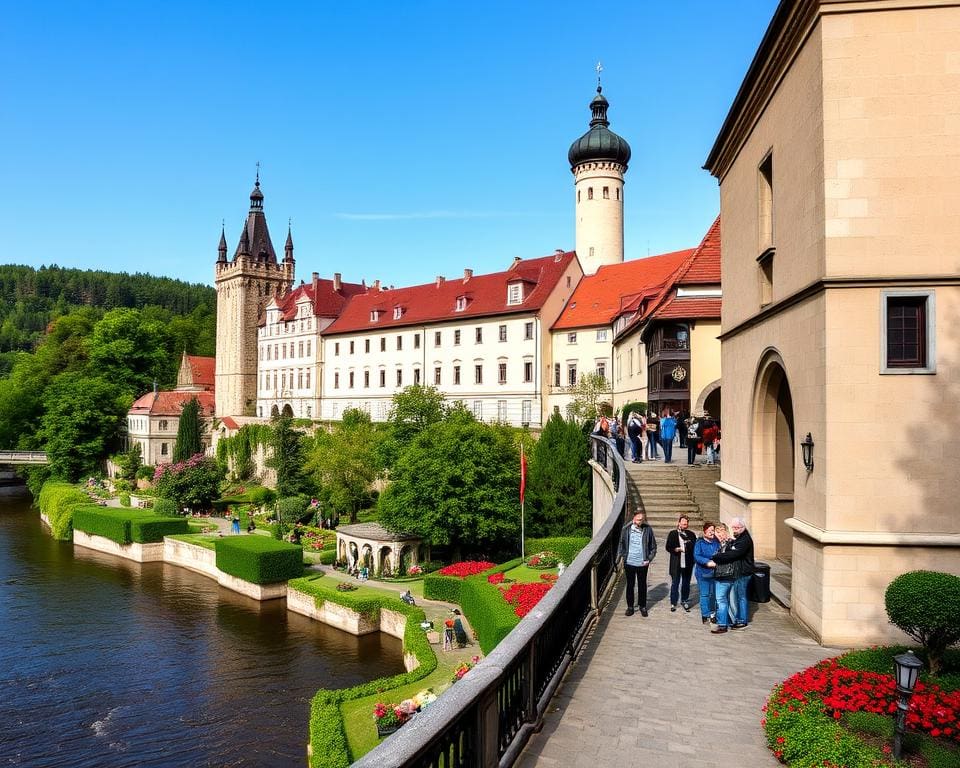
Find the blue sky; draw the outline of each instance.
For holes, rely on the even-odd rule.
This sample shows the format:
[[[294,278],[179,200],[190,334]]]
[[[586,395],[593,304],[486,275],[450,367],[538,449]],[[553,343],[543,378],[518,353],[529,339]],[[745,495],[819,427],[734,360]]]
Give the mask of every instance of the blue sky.
[[[612,126],[634,149],[625,187],[625,246],[628,259],[696,245],[719,209],[718,187],[703,163],[776,6],[775,0],[681,0],[675,3],[455,2],[278,3],[228,2],[7,3],[0,31],[0,137],[6,150],[3,172],[6,193],[0,216],[7,246],[2,262],[142,271],[211,284],[222,218],[233,255],[259,160],[268,222],[278,252],[292,218],[298,279],[341,272],[345,279],[407,286],[472,268],[479,273],[504,269],[515,256],[534,257],[574,246],[573,181],[565,158],[570,143],[586,130],[599,59]]]

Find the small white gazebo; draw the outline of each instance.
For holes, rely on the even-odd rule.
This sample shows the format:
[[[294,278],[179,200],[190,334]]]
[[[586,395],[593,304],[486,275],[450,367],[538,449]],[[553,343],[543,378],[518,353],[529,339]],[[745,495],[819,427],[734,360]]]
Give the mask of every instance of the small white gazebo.
[[[409,556],[408,565],[416,565],[424,559],[424,549],[423,540],[415,535],[391,532],[377,522],[342,525],[337,528],[337,561],[348,563],[348,567],[367,565],[374,574],[382,575],[385,565],[391,574],[397,574],[404,557]]]

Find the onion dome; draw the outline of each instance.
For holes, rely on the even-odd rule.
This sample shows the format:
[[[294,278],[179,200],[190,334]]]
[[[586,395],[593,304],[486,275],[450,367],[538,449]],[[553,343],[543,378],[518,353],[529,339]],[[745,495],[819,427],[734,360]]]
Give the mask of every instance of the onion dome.
[[[602,87],[598,85],[596,95],[590,105],[592,113],[589,130],[572,144],[568,153],[568,158],[571,168],[588,161],[613,161],[626,167],[631,157],[631,150],[627,141],[609,129],[609,122],[607,118],[608,101],[602,94]]]

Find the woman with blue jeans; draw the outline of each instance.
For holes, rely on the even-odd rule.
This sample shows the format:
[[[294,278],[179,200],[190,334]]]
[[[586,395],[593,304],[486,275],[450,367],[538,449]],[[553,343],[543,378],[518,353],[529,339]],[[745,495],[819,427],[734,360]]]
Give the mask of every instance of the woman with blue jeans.
[[[740,629],[747,627],[749,619],[747,592],[747,585],[754,572],[754,562],[752,537],[746,527],[743,518],[736,517],[730,522],[734,538],[723,548],[714,555],[708,566],[723,563],[740,563],[739,573],[735,579],[728,581],[717,580],[718,628],[712,632],[719,634],[726,631],[726,626],[721,621],[721,616],[729,624],[726,603],[728,599],[735,607],[736,619],[729,628]]]
[[[696,542],[694,547],[695,573],[698,585],[702,623],[706,625],[717,611],[716,594],[716,584],[713,574],[713,570],[706,565],[718,551],[720,545],[716,537],[715,525],[708,521],[703,524],[703,535]]]

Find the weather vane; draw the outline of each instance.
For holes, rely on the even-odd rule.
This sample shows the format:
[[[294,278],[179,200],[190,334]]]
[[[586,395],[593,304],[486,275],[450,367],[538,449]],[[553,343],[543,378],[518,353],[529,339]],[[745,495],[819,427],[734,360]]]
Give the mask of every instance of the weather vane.
[[[600,74],[603,70],[603,68],[602,64],[599,60],[595,68],[598,76],[598,88],[600,87],[601,83]]]
[[[259,184],[259,179],[260,161],[256,161],[256,183]]]

